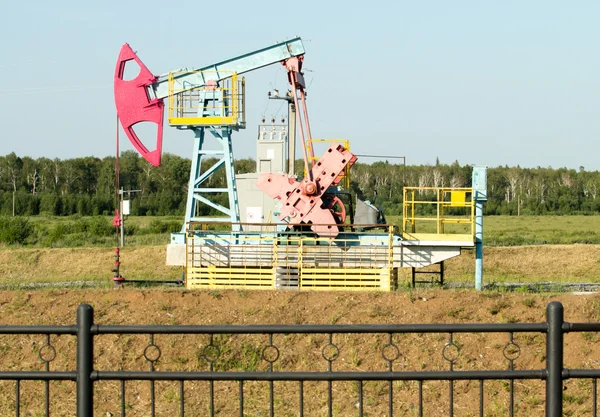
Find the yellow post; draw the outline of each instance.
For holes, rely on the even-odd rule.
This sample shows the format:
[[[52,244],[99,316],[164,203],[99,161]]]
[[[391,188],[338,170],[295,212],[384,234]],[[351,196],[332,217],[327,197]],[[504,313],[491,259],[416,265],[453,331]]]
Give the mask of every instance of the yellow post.
[[[438,192],[438,201],[437,201],[439,213],[439,222],[438,226],[439,232],[437,233],[443,234],[444,226],[444,216],[445,200],[444,202],[445,196],[445,191],[442,187],[442,189],[438,189],[437,194]]]
[[[302,290],[302,276],[303,272],[302,263],[303,241],[302,237],[299,237],[298,240],[298,288]]]
[[[277,279],[278,259],[278,250],[277,237],[273,238],[273,257],[272,261],[273,269],[273,280],[272,285],[275,290],[276,286]]]
[[[174,82],[173,73],[169,73],[168,76],[168,90],[169,94],[168,103],[168,117],[170,120],[173,116],[172,112],[175,104],[174,99],[175,101],[175,95],[173,91],[173,84]]]
[[[237,73],[233,73],[232,75],[231,84],[231,104],[230,108],[231,112],[230,116],[233,118],[234,124],[238,124],[238,104],[236,96],[237,94]],[[225,115],[227,115],[227,111],[225,111]]]
[[[388,266],[387,270],[388,284],[388,291],[392,290],[392,281],[393,259],[393,242],[394,226],[390,224],[389,229],[388,252]]]
[[[241,86],[242,86],[241,91],[242,89],[241,98],[240,98],[242,105],[242,122],[245,126],[245,79],[246,78],[242,77]]]
[[[186,246],[185,257],[186,255],[185,264],[184,275],[186,283],[186,287],[190,290],[189,271],[189,261],[190,255],[189,242],[190,238],[189,237],[189,232],[186,236],[186,240],[185,241]]]

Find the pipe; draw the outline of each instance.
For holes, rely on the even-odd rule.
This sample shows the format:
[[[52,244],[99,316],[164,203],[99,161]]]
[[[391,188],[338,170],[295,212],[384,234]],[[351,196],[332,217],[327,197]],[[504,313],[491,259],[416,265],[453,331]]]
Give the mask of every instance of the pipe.
[[[312,171],[309,169],[307,151],[306,142],[304,136],[303,127],[298,105],[297,91],[296,87],[297,81],[296,75],[294,71],[289,71],[290,79],[292,86],[293,93],[294,103],[296,107],[296,118],[299,131],[302,143],[303,154],[304,158],[305,170],[307,174],[309,181],[313,181]]]
[[[306,124],[308,139],[308,149],[311,163],[314,168],[314,164],[315,166],[314,152],[312,144],[312,136],[308,117],[305,93],[303,89],[300,89],[300,93],[301,99],[303,106],[304,119]]]

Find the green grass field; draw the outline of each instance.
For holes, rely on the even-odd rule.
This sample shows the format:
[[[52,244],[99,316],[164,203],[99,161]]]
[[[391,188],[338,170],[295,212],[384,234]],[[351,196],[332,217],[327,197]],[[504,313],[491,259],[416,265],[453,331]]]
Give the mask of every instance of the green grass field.
[[[499,216],[486,216],[484,220],[484,241],[486,246],[516,246],[554,244],[600,244],[600,216],[523,216],[519,217]],[[0,244],[0,248],[8,249],[21,246],[39,248],[110,247],[116,246],[117,238],[111,217],[84,217],[80,216],[62,217],[51,217],[39,216],[29,218],[29,222],[33,227],[33,232],[23,245],[5,245]],[[181,229],[182,216],[146,217],[132,216],[125,219],[125,241],[128,246],[146,246],[161,245],[168,242],[170,233]],[[435,222],[418,224],[417,233],[434,232]],[[469,228],[463,225],[447,226],[446,231],[452,233],[469,233]],[[401,216],[388,216],[387,221],[401,230],[402,220]]]
[[[512,246],[554,244],[600,244],[600,216],[485,216],[484,221],[484,241],[486,246]],[[390,216],[387,221],[401,228],[402,220],[401,216]],[[431,232],[435,229],[433,223],[423,228],[424,232]],[[465,233],[468,229],[461,227],[460,232]]]

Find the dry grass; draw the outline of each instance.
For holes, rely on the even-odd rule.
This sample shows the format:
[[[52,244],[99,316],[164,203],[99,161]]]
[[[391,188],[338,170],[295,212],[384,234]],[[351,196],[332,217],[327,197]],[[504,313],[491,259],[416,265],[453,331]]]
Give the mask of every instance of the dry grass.
[[[561,283],[600,282],[600,260],[598,256],[600,245],[543,245],[539,246],[503,247],[484,247],[484,279],[485,283],[504,282],[554,282]],[[464,281],[469,282],[473,281],[475,263],[474,252],[465,252],[460,256],[446,262],[446,272],[449,280],[456,282]]]
[[[542,245],[538,246],[508,247],[484,247],[484,283],[521,282],[555,282],[560,283],[599,282],[600,274],[600,260],[598,256],[600,245]],[[22,248],[0,251],[0,273],[2,277],[1,284],[15,284],[35,282],[108,281],[112,274],[111,270],[114,260],[114,250],[106,248],[67,248],[45,249]],[[165,246],[143,246],[139,247],[127,247],[121,251],[121,274],[128,279],[164,279],[175,280],[180,278],[181,271],[180,267],[169,267],[165,265],[166,253]],[[448,282],[472,282],[474,274],[474,251],[465,251],[461,256],[446,261],[446,277]],[[402,269],[400,275],[400,284],[410,282],[410,269]]]
[[[39,249],[21,248],[23,249],[0,250],[0,273],[3,278],[0,282],[4,284],[18,284],[36,282],[104,281],[108,282],[109,278],[113,275],[111,271],[114,261],[115,249],[103,248],[73,248]],[[165,266],[166,252],[166,246],[142,246],[140,247],[127,247],[121,250],[121,275],[131,279],[180,279],[181,268],[169,267]]]

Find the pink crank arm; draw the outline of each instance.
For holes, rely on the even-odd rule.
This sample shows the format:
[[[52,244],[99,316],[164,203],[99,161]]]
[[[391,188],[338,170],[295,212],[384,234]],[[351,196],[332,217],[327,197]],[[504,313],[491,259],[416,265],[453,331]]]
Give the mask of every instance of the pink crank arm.
[[[334,212],[335,202],[344,207],[340,199],[335,199],[327,205],[322,199],[328,188],[339,183],[341,176],[346,166],[351,166],[356,162],[357,157],[341,145],[333,142],[325,153],[315,164],[312,169],[312,181],[307,179],[300,182],[294,180],[286,175],[266,173],[260,175],[255,184],[269,196],[280,200],[282,205],[278,219],[286,221],[291,225],[310,224],[313,231],[319,236],[335,238],[340,232],[335,216],[345,218],[345,208],[339,214]]]
[[[155,166],[160,166],[162,147],[164,103],[161,99],[148,99],[147,87],[156,81],[156,77],[152,74],[135,53],[128,44],[124,44],[121,49],[115,70],[114,79],[114,94],[118,117],[125,132],[130,141],[140,154],[150,163]],[[156,146],[154,150],[149,150],[141,141],[134,130],[135,125],[142,122],[156,123],[158,127],[157,131]],[[140,66],[140,72],[135,79],[127,81],[123,79],[126,63],[133,60]]]

